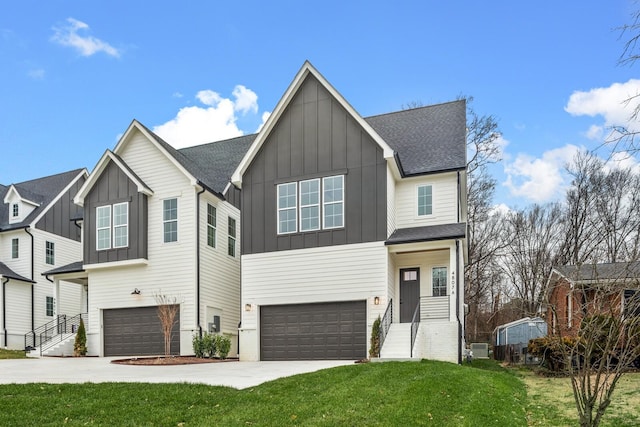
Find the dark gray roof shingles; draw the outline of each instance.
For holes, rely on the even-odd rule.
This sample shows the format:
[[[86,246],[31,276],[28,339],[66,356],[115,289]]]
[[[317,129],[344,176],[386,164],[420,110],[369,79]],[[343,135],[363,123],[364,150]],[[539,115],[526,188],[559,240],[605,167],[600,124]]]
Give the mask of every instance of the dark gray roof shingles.
[[[45,276],[49,275],[69,273],[82,272],[84,271],[83,266],[83,261],[77,261],[72,263],[52,269],[41,274]]]
[[[403,244],[410,243],[464,238],[466,235],[466,223],[453,223],[447,224],[407,228],[403,228],[395,230],[385,243],[385,245]]]
[[[30,283],[34,283],[35,282],[27,278],[16,273],[12,270],[5,264],[1,262],[0,263],[0,276],[7,278],[21,281]]]

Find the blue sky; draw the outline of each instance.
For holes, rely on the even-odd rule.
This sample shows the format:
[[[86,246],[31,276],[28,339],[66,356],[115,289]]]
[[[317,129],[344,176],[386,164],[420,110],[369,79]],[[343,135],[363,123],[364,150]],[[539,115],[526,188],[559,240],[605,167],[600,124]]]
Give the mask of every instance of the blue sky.
[[[630,15],[638,4],[630,0],[592,1],[415,1],[233,2],[192,1],[184,2],[89,1],[37,1],[3,2],[0,13],[0,182],[5,185],[81,167],[92,169],[106,148],[112,148],[134,117],[175,145],[202,143],[257,131],[305,60],[309,60],[364,117],[394,111],[413,101],[428,104],[450,101],[462,95],[474,96],[473,108],[481,115],[494,114],[503,133],[503,160],[491,169],[499,184],[495,202],[515,206],[558,200],[567,182],[561,168],[577,149],[599,147],[609,125],[624,123],[628,114],[621,105],[624,97],[640,90],[639,64],[634,68],[616,65],[624,45],[617,28],[631,20]]]

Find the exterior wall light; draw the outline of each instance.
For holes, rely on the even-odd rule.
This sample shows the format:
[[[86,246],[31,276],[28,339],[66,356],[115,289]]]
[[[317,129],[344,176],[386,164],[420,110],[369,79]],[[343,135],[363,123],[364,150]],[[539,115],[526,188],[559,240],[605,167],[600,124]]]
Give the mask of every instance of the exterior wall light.
[[[141,293],[141,291],[137,288],[136,288],[130,293],[133,295],[140,295]]]
[[[252,304],[248,303],[246,304],[245,305],[245,311],[251,311],[252,309]]]
[[[375,296],[374,299],[374,305],[379,305],[380,303],[380,298],[377,296]]]

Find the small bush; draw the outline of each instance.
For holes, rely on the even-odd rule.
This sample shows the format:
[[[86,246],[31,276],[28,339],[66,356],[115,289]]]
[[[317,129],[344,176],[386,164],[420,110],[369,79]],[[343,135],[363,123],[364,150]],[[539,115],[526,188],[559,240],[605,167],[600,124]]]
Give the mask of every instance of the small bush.
[[[194,355],[199,358],[204,358],[205,356],[205,350],[204,345],[203,338],[198,335],[199,334],[194,334],[192,341],[193,351],[194,351]]]
[[[217,335],[215,341],[216,346],[218,351],[218,353],[221,359],[226,359],[229,353],[231,346],[231,342],[230,338],[224,335]]]
[[[203,343],[204,353],[204,357],[214,358],[216,354],[217,340],[215,335],[205,332],[202,339]]]
[[[79,356],[86,356],[87,352],[86,340],[87,341],[86,335],[86,331],[84,323],[81,317],[80,322],[76,335],[74,343],[74,356],[78,357]]]
[[[575,347],[576,343],[576,339],[569,337],[548,336],[530,340],[528,344],[528,353],[542,360],[542,365],[548,369],[555,372],[561,371],[566,368],[567,356],[571,353],[571,349]]]

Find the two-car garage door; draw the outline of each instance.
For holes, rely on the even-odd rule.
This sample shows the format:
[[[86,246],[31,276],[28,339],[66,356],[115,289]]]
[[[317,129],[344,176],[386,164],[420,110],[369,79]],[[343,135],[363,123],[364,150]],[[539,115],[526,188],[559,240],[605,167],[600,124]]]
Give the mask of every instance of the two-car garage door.
[[[103,324],[104,356],[126,356],[159,355],[164,354],[164,336],[158,316],[156,306],[142,307],[103,310]],[[173,331],[171,346],[171,354],[180,354],[179,335],[180,314],[178,309],[176,321]]]
[[[344,302],[267,306],[260,307],[260,336],[261,360],[286,360],[361,359],[366,357],[366,301],[349,301]]]

